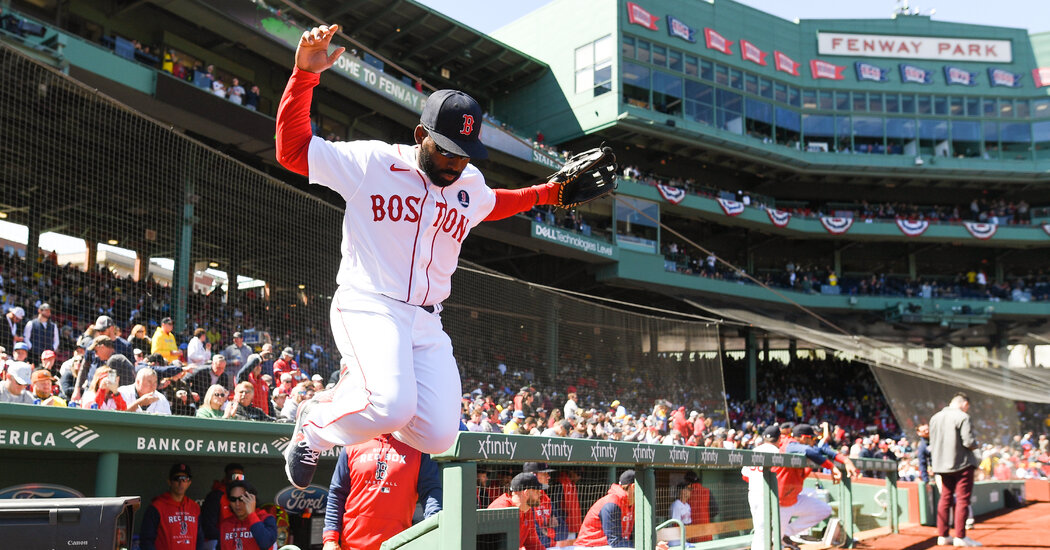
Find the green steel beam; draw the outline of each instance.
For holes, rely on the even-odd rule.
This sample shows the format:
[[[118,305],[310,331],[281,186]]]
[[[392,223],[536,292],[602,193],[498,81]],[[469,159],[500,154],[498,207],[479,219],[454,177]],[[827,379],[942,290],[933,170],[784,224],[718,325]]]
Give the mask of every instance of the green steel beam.
[[[108,452],[99,454],[97,466],[95,489],[95,497],[117,497],[117,485],[119,470],[119,453],[113,452]]]

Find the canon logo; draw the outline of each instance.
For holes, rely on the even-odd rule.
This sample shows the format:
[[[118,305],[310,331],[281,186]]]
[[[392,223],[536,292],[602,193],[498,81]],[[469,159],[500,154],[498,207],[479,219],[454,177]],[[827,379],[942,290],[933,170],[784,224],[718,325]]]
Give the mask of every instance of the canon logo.
[[[89,545],[87,540],[69,540],[71,541],[67,541],[67,546],[85,546]]]

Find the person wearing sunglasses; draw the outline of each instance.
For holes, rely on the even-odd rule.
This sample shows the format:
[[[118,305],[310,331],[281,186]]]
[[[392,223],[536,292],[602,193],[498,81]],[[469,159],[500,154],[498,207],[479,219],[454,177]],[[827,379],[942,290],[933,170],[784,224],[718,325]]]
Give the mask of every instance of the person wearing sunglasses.
[[[191,468],[186,463],[177,463],[170,468],[168,482],[169,490],[153,499],[151,503],[145,510],[139,537],[141,550],[173,550],[180,549],[193,550],[204,541],[203,532],[199,527],[201,510],[198,504],[186,494],[192,482]]]
[[[335,64],[346,48],[328,49],[340,26],[321,26],[302,33],[295,55],[294,68],[278,109],[276,136],[277,160],[286,168],[339,193],[346,201],[343,228],[342,258],[332,303],[332,332],[343,359],[343,375],[332,392],[323,392],[298,407],[295,432],[286,452],[286,473],[294,487],[305,488],[312,478],[320,453],[336,446],[353,445],[386,433],[426,454],[443,452],[453,443],[459,424],[461,385],[451,343],[440,322],[441,303],[449,296],[464,237],[480,222],[503,219],[538,206],[558,203],[559,183],[551,182],[515,190],[490,188],[474,162],[489,156],[481,140],[483,113],[477,101],[463,91],[447,89],[434,92],[423,103],[419,123],[413,130],[414,144],[394,144],[366,140],[332,142],[311,135],[310,116],[313,89],[320,81],[320,74]]]
[[[227,496],[232,514],[222,519],[219,526],[219,550],[260,550],[272,548],[277,539],[276,518],[265,511],[257,508],[257,491],[249,481],[239,480],[227,484]]]
[[[196,412],[196,416],[202,418],[227,418],[233,415],[233,410],[229,411],[227,416],[227,409],[226,405],[228,398],[228,392],[222,385],[216,384],[209,387],[202,401],[198,407]]]

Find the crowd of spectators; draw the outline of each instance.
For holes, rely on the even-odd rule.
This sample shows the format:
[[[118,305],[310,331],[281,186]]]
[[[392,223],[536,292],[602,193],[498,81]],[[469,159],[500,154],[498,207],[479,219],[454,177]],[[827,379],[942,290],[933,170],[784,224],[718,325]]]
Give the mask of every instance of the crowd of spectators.
[[[116,35],[100,37],[100,42],[116,54],[170,74],[177,78],[188,82],[217,96],[251,110],[259,110],[260,90],[258,86],[247,82],[242,82],[241,78],[223,71],[217,71],[214,65],[191,59],[172,48],[165,48],[155,45],[145,44],[136,39],[128,39]]]
[[[699,196],[715,199],[720,198],[739,201],[746,206],[760,209],[775,208],[788,212],[795,216],[811,219],[829,216],[836,217],[850,217],[862,222],[903,220],[916,221],[928,221],[933,224],[970,222],[989,223],[997,225],[1029,225],[1032,221],[1032,207],[1024,200],[1012,201],[1000,198],[976,197],[968,203],[949,205],[923,205],[897,201],[880,203],[863,200],[853,203],[835,203],[824,201],[790,201],[783,204],[771,198],[753,194],[742,190],[734,191],[710,188],[699,184],[695,178],[668,178],[649,173],[644,173],[635,166],[624,166],[623,177],[651,186],[662,184],[682,189]]]
[[[855,296],[894,296],[906,298],[952,298],[1024,302],[1050,300],[1050,274],[1042,269],[1024,274],[1009,274],[1001,281],[992,281],[981,266],[950,276],[926,276],[915,278],[878,273],[837,275],[829,265],[805,265],[788,262],[782,270],[763,269],[750,274],[761,282],[772,287],[789,289],[810,294],[839,294]],[[754,282],[719,262],[714,254],[689,254],[686,247],[672,241],[664,243],[663,250],[666,270],[710,278],[750,284]]]
[[[277,311],[252,290],[238,293],[236,300],[227,299],[221,289],[189,295],[190,320],[185,334],[176,334],[171,317],[171,289],[151,279],[140,281],[117,277],[105,267],[86,272],[72,266],[58,266],[55,253],[39,252],[36,273],[24,274],[24,261],[12,254],[0,254],[0,304],[8,331],[0,343],[5,349],[1,361],[7,374],[0,400],[49,405],[261,420],[289,420],[298,404],[329,384],[339,359],[331,339],[313,322],[324,322],[328,309],[318,304],[313,311],[306,304],[290,311]],[[36,320],[45,318],[48,334],[53,330],[54,340],[31,342],[26,329]]]
[[[335,382],[337,360],[327,351],[332,345],[315,327],[300,327],[308,337],[297,336],[293,321],[279,338],[274,338],[265,311],[253,306],[250,295],[234,306],[213,295],[193,295],[191,334],[174,334],[166,288],[151,281],[136,282],[116,277],[105,268],[87,273],[73,267],[58,267],[51,256],[41,254],[40,271],[30,276],[20,276],[21,260],[5,254],[0,259],[0,296],[7,327],[15,326],[11,348],[3,353],[4,379],[0,384],[0,401],[257,421],[291,421],[298,405]],[[463,430],[741,449],[753,447],[763,429],[774,422],[827,423],[834,443],[845,452],[901,460],[901,475],[914,475],[914,434],[904,434],[867,367],[839,360],[794,358],[790,363],[764,362],[759,370],[760,400],[754,402],[741,398],[743,362],[726,354],[717,366],[725,376],[727,393],[710,394],[698,370],[684,369],[671,357],[628,357],[624,367],[614,369],[569,352],[557,374],[531,367],[513,368],[507,364],[543,365],[539,356],[510,359],[491,350],[468,345],[456,349],[463,381]],[[1015,442],[995,441],[982,451],[987,476],[1009,475],[1045,476],[1045,435],[1028,446],[1020,435]],[[34,320],[54,325],[59,345],[41,351],[38,338],[18,338]],[[1045,434],[1048,411],[1033,405],[1026,417]],[[246,330],[262,336],[246,345]]]

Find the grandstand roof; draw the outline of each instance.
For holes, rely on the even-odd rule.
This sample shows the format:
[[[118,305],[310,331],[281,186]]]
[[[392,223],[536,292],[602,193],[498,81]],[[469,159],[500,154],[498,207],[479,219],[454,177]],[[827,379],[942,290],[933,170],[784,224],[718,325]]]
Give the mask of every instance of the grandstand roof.
[[[520,86],[537,78],[548,70],[547,64],[425,6],[411,0],[310,0],[299,5],[324,20],[341,24],[348,35],[379,54],[424,78],[427,83],[439,88],[454,86],[483,92],[491,97]],[[448,69],[448,77],[442,76],[442,69]]]

